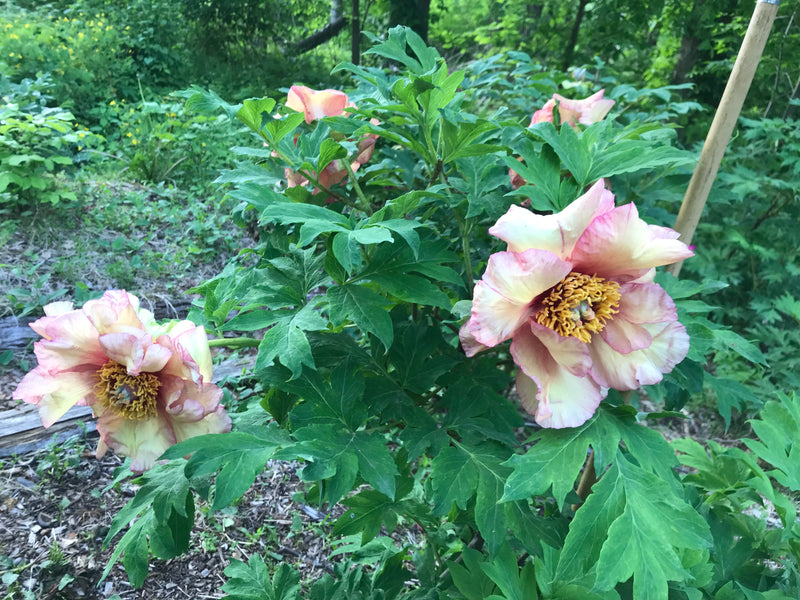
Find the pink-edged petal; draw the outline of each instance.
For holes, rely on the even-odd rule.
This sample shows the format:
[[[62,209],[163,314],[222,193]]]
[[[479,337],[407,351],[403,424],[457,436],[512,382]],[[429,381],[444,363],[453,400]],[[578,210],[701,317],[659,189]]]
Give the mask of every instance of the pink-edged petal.
[[[39,319],[31,325],[34,330],[45,338],[34,345],[34,350],[40,365],[49,371],[58,371],[70,369],[83,365],[102,365],[106,360],[98,340],[98,333],[91,323],[81,311],[76,310],[67,312],[54,317],[47,316]]]
[[[215,411],[207,413],[200,421],[191,421],[173,420],[173,428],[178,442],[200,435],[225,433],[230,431],[232,423],[223,406],[218,406]]]
[[[653,341],[649,331],[644,327],[615,316],[608,322],[600,333],[600,335],[613,350],[622,354],[628,354],[636,350],[640,350],[649,347]]]
[[[164,335],[159,337],[157,341],[160,345],[170,348],[174,353],[162,371],[168,374],[191,380],[196,383],[210,382],[213,377],[213,369],[211,355],[206,333],[203,327],[195,325],[188,321],[184,321]]]
[[[649,347],[624,354],[619,353],[600,336],[594,336],[589,347],[593,362],[592,376],[600,385],[621,390],[633,390],[642,385],[651,385],[660,382],[664,374],[671,371],[686,355],[689,349],[689,337],[683,325],[676,321],[663,323],[642,325],[651,335],[652,341]]]
[[[348,96],[341,91],[329,89],[319,91],[311,89],[305,86],[295,86],[291,87],[287,98],[286,106],[299,112],[304,112],[306,123],[310,123],[316,119],[328,116],[337,116],[343,114],[344,108],[348,106]]]
[[[137,420],[130,420],[115,414],[110,410],[104,412],[97,421],[97,429],[104,443],[118,454],[133,458],[130,467],[133,472],[142,472],[153,467],[157,459],[163,452],[177,441],[167,416],[159,411],[159,415],[153,418]]]
[[[471,357],[479,352],[488,348],[489,347],[477,341],[470,331],[470,325],[469,320],[459,329],[459,339],[466,356]]]
[[[577,270],[619,280],[623,282],[638,278],[646,274],[651,268],[672,263],[689,257],[694,254],[683,242],[664,235],[666,228],[653,228],[640,219],[635,205],[631,203],[614,209],[594,219],[577,242],[570,258],[575,264]]]
[[[591,361],[587,346],[575,338],[565,338],[546,328],[531,321],[530,327],[524,326],[515,332],[511,346],[511,353],[520,370],[535,383],[535,421],[544,427],[558,428],[579,426],[591,417],[607,392],[589,376]],[[520,386],[518,377],[518,391],[527,410],[534,405],[533,388],[527,381]]]
[[[661,286],[653,283],[629,283],[621,285],[619,289],[620,297],[619,313],[614,318],[621,318],[631,322],[640,324],[651,323],[659,323],[677,320],[677,311],[674,301]]]
[[[94,387],[97,381],[94,372],[63,372],[53,376],[39,367],[26,374],[12,394],[12,398],[38,405],[40,418],[45,428],[49,427],[59,419],[71,408],[75,405],[88,405],[94,401]]]
[[[499,252],[490,256],[484,277],[475,285],[471,317],[469,321],[469,331],[478,342],[492,347],[509,338],[513,333],[531,314],[531,304],[535,298],[562,280],[571,271],[572,266],[549,251],[531,249],[520,253],[508,252]]]
[[[219,387],[211,383],[200,385],[173,377],[169,377],[163,381],[164,393],[163,397],[165,409],[167,413],[173,421],[182,422],[195,422],[200,420],[207,414],[216,411],[220,404],[223,393]]]
[[[539,215],[513,204],[488,232],[508,243],[508,251],[519,252],[532,248],[547,250],[566,260],[579,239],[593,219],[614,209],[614,195],[604,187],[604,180],[599,180],[585,193],[560,212],[552,215]]]
[[[146,346],[141,368],[141,372],[152,373],[157,373],[163,369],[170,359],[173,353],[171,349],[156,343]]]
[[[146,345],[153,343],[151,336],[142,331],[135,333],[108,333],[100,336],[100,343],[107,357],[114,361],[126,367],[128,374],[135,376],[141,374]]]
[[[104,293],[102,297],[96,300],[87,301],[82,309],[97,330],[101,334],[123,331],[126,327],[142,329],[143,325],[139,313],[139,299],[123,290],[111,290]]]

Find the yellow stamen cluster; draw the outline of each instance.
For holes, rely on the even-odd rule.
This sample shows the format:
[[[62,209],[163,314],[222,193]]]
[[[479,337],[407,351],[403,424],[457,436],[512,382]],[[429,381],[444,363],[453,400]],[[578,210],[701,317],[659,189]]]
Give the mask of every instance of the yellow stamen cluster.
[[[130,420],[138,420],[155,417],[157,413],[156,403],[158,390],[161,384],[155,375],[148,373],[144,373],[134,376],[128,374],[125,367],[115,362],[111,361],[100,368],[97,373],[99,380],[94,389],[96,395],[102,406],[106,407],[116,414]]]
[[[618,283],[600,277],[572,272],[551,289],[549,294],[542,302],[542,307],[536,315],[536,321],[564,337],[575,337],[585,343],[591,342],[591,334],[600,332],[618,311],[620,296]]]

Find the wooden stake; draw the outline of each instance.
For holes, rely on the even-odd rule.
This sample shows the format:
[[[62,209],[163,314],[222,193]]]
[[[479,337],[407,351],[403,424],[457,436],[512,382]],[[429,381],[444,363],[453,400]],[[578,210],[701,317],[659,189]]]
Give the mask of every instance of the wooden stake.
[[[726,148],[741,111],[745,99],[768,38],[771,28],[781,0],[760,0],[757,4],[752,17],[702,150],[697,166],[692,176],[675,223],[674,229],[680,233],[680,239],[687,244],[691,242]],[[682,265],[682,261],[668,266],[667,270],[677,277]]]

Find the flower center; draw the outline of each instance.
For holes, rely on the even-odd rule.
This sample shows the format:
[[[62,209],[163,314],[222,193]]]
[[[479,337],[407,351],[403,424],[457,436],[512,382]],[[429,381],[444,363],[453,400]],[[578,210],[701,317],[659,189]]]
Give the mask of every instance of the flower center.
[[[99,380],[94,389],[95,393],[101,404],[116,414],[130,420],[137,420],[155,417],[157,412],[156,404],[158,388],[162,385],[155,375],[148,373],[142,373],[136,376],[129,375],[125,367],[115,362],[111,361],[100,368],[97,373]]]
[[[542,302],[542,308],[536,315],[536,321],[564,337],[575,337],[585,343],[591,342],[591,334],[600,332],[618,310],[620,295],[618,290],[619,284],[600,277],[572,272],[551,289],[549,294]]]

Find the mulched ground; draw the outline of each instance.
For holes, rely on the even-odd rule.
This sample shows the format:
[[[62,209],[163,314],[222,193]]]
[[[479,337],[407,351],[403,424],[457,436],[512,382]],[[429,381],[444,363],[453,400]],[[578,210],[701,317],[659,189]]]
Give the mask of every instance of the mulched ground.
[[[142,589],[133,590],[121,565],[115,566],[107,579],[100,584],[100,577],[113,549],[102,550],[102,544],[114,515],[135,495],[136,487],[129,480],[103,493],[122,460],[110,454],[97,461],[91,452],[95,440],[87,440],[87,446],[80,442],[64,445],[57,454],[42,452],[5,461],[0,470],[0,572],[5,583],[18,576],[11,585],[0,585],[5,598],[69,600],[119,597],[129,599],[222,598],[220,587],[225,581],[223,571],[232,558],[247,561],[252,554],[259,553],[267,560],[286,561],[302,571],[305,581],[313,582],[331,568],[325,558],[331,550],[325,547],[327,524],[322,523],[325,515],[292,499],[293,495],[303,489],[292,463],[271,463],[235,509],[210,515],[197,510],[190,555],[167,561],[150,560],[150,573]]]

